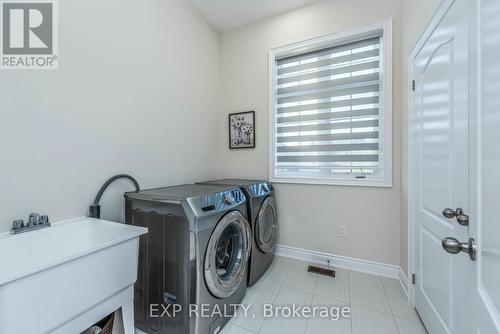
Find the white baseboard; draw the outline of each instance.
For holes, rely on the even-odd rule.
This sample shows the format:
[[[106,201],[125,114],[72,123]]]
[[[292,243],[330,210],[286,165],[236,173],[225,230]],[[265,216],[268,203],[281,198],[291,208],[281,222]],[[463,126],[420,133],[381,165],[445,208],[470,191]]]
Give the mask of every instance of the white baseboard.
[[[407,297],[408,297],[408,294],[409,280],[407,276],[402,269],[403,268],[399,268],[399,275],[398,279]]]
[[[383,263],[360,259],[342,256],[304,249],[281,245],[275,245],[275,252],[276,255],[324,265],[326,265],[330,260],[330,264],[334,267],[344,269],[371,274],[375,275],[399,280],[406,291],[407,291],[407,280],[406,277],[400,267],[393,265]],[[406,285],[403,285],[402,278],[406,284]]]

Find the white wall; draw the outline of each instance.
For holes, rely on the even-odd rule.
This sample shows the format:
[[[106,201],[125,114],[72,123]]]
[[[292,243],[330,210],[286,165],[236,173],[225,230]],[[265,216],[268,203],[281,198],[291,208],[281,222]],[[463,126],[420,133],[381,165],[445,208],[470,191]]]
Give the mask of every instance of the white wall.
[[[282,184],[276,184],[281,229],[279,243],[290,246],[383,262],[395,265],[400,264],[400,116],[400,52],[400,0],[325,0],[296,10],[223,33],[221,37],[222,95],[222,109],[217,121],[220,125],[218,143],[223,148],[219,176],[268,178],[268,115],[267,50],[323,35],[357,28],[390,18],[394,19],[394,34],[393,109],[394,135],[393,188],[375,188]],[[227,135],[227,113],[247,110],[256,110],[256,150],[229,150]],[[348,239],[337,238],[337,227],[340,223],[348,226]]]
[[[402,0],[401,50],[401,57],[402,71],[401,80],[402,84],[401,97],[401,127],[402,163],[401,186],[402,186],[401,197],[401,266],[405,273],[408,273],[408,174],[408,156],[407,152],[408,142],[408,88],[412,78],[408,78],[408,56],[419,37],[432,17],[440,2],[439,0],[421,0],[417,1],[411,0]]]
[[[98,189],[106,179],[116,173],[127,172],[137,177],[143,187],[183,183],[213,177],[216,165],[212,153],[218,142],[213,130],[219,120],[213,114],[219,110],[220,97],[218,36],[184,0],[151,0],[145,1],[123,0],[80,0],[59,2],[60,69],[53,71],[0,71],[0,231],[8,231],[14,218],[26,218],[31,209],[50,215],[53,220],[85,215]],[[103,199],[103,217],[122,221],[123,191],[132,187],[125,181],[114,187]]]

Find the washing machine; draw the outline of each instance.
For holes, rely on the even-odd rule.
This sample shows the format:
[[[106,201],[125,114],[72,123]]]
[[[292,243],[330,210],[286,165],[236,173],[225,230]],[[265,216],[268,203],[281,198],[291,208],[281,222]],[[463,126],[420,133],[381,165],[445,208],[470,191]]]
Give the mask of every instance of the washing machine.
[[[134,302],[136,327],[146,333],[165,334],[217,334],[233,314],[235,310],[233,305],[241,302],[245,294],[247,283],[247,267],[251,246],[251,229],[246,217],[246,198],[241,189],[233,186],[201,185],[182,185],[172,187],[160,188],[125,194],[126,224],[148,227],[149,233],[141,238],[139,246],[139,260],[138,279],[135,285],[135,295]]]
[[[253,245],[249,263],[248,276],[248,285],[254,284],[266,271],[272,262],[274,257],[274,247],[277,239],[278,231],[278,220],[273,187],[269,182],[258,180],[232,179],[217,180],[202,182],[199,184],[233,186],[238,186],[244,193],[247,199],[247,208],[248,218],[251,223],[252,231],[252,241]]]

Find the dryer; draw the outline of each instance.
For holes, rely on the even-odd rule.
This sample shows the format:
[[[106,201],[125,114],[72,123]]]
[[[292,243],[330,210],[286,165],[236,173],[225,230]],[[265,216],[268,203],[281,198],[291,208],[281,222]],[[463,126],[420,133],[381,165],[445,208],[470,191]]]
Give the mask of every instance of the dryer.
[[[139,253],[139,266],[138,279],[135,285],[135,297],[134,302],[136,327],[147,333],[172,334],[217,334],[234,312],[232,305],[240,303],[244,297],[247,284],[247,267],[251,246],[251,230],[246,217],[246,197],[238,187],[209,185],[182,185],[173,187],[144,190],[137,193],[126,193],[126,223],[149,228],[149,234],[141,238]],[[207,309],[222,311],[203,318],[202,305],[209,305]],[[169,308],[169,315],[156,317],[161,314],[151,314],[152,309],[162,311]],[[174,315],[174,306],[181,310]]]
[[[246,197],[247,201],[247,207],[248,219],[251,225],[252,231],[252,251],[250,257],[248,273],[248,285],[254,284],[266,271],[272,262],[274,257],[274,247],[276,243],[278,232],[278,219],[273,186],[267,181],[239,179],[224,179],[202,182],[200,184],[220,185],[229,186],[237,186],[242,190]]]

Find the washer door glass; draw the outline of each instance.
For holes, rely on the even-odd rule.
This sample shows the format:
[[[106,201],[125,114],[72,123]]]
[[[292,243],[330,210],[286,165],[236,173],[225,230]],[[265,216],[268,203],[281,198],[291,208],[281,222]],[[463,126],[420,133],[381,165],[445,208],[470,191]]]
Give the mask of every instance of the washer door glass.
[[[239,287],[243,279],[246,279],[246,270],[250,249],[250,228],[248,222],[239,211],[232,211],[224,216],[217,225],[213,232],[209,242],[205,257],[204,270],[204,274],[207,285],[211,293],[218,298],[226,298],[232,295]]]
[[[257,245],[261,251],[265,253],[269,253],[273,250],[276,240],[278,231],[277,216],[276,206],[275,201],[273,197],[267,197],[262,204],[258,214],[255,226],[255,236]]]

